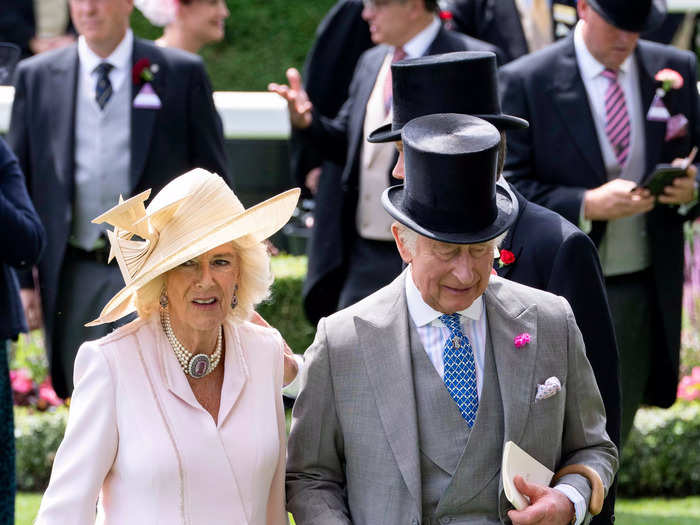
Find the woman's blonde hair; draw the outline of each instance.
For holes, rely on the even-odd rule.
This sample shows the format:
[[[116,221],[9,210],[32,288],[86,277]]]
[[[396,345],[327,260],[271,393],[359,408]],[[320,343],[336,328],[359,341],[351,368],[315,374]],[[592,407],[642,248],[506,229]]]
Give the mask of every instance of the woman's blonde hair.
[[[257,242],[250,236],[245,236],[231,242],[234,249],[239,267],[239,274],[237,295],[238,301],[237,306],[229,310],[228,319],[238,322],[247,320],[255,309],[257,305],[269,297],[270,289],[273,279],[270,266],[270,260],[265,243]],[[162,274],[144,285],[137,292],[136,307],[139,317],[147,318],[160,309],[159,301],[166,274]]]

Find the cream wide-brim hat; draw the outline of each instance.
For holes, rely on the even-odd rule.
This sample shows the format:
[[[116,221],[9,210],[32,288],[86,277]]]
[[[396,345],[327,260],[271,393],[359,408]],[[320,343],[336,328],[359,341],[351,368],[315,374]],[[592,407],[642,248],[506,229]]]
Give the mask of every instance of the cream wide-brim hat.
[[[148,190],[125,201],[121,199],[118,205],[91,221],[98,224],[105,222],[115,227],[107,232],[111,245],[110,260],[116,258],[126,285],[105,306],[97,319],[85,325],[92,326],[115,321],[136,310],[136,297],[138,290],[153,279],[187,261],[223,244],[245,236],[259,242],[274,234],[288,222],[298,202],[300,190],[296,188],[286,191],[248,209],[244,207],[222,178],[199,167],[174,179],[157,194],[146,208],[144,204],[150,194]]]

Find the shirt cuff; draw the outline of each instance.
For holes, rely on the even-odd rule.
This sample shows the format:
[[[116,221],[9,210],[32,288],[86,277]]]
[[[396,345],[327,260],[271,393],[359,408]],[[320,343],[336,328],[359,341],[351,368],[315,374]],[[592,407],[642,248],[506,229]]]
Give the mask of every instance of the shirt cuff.
[[[578,226],[583,232],[587,234],[591,232],[592,228],[592,221],[585,218],[585,199],[582,199],[581,204],[579,215],[579,222]]]
[[[573,503],[575,511],[575,525],[580,525],[583,521],[586,515],[587,507],[585,499],[573,486],[562,483],[554,487],[554,490],[557,490],[562,493]]]
[[[698,203],[699,197],[699,184],[697,180],[695,182],[695,186],[693,198],[690,202],[680,205],[677,209],[678,213],[683,216],[686,216],[691,209]]]
[[[304,362],[303,356],[296,354],[295,353],[293,357],[296,362],[298,367],[297,374],[293,380],[287,385],[282,388],[282,394],[287,397],[294,399],[296,398],[299,392],[300,386],[300,377]]]

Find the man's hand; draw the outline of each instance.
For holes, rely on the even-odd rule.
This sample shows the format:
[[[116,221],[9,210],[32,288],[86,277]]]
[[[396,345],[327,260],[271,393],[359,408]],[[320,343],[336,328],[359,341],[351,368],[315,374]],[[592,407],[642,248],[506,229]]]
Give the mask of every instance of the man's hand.
[[[511,510],[507,513],[514,525],[568,525],[575,516],[574,504],[562,493],[549,487],[528,483],[520,476],[515,476],[514,483],[517,490],[523,495],[529,497],[531,504],[522,511]]]
[[[294,358],[294,354],[291,349],[284,340],[284,376],[283,381],[284,387],[290,383],[295,379],[298,372],[298,366],[296,361]],[[272,328],[259,313],[253,311],[253,312],[249,320],[253,323],[265,327]]]
[[[310,191],[312,195],[316,195],[318,190],[319,182],[321,174],[321,167],[315,167],[308,172],[305,179],[305,185]]]
[[[42,313],[40,301],[38,295],[34,289],[20,289],[20,296],[29,330],[34,330],[42,327]]]
[[[695,178],[697,174],[697,167],[691,163],[686,170],[687,177],[679,177],[674,180],[672,185],[666,186],[663,194],[659,196],[659,202],[665,204],[673,204],[680,205],[689,203],[695,198]],[[684,166],[685,159],[676,158],[672,164],[674,166]]]
[[[268,84],[268,90],[277,94],[286,99],[288,103],[289,116],[292,126],[301,129],[307,128],[311,125],[312,119],[312,115],[311,111],[313,106],[309,100],[306,92],[302,86],[302,79],[300,73],[294,68],[289,68],[286,73],[289,85],[282,85],[274,83]]]
[[[612,220],[647,212],[654,208],[654,198],[647,189],[637,188],[634,182],[627,180],[616,178],[594,189],[586,191],[584,195],[584,215],[586,220]]]

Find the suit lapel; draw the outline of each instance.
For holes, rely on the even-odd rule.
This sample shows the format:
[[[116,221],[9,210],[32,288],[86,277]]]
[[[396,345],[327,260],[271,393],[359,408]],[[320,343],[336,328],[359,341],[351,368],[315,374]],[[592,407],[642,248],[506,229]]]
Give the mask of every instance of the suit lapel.
[[[409,273],[405,272],[392,282],[387,289],[385,306],[375,309],[376,313],[365,319],[354,317],[355,326],[369,379],[373,389],[379,414],[389,443],[404,480],[420,511],[421,507],[421,497],[416,407],[411,365],[408,314],[404,290],[404,280]]]
[[[601,185],[607,181],[601,150],[586,90],[578,68],[572,34],[568,37],[568,41],[563,53],[559,55],[552,85],[547,89],[551,91],[551,98],[573,142],[579,150],[580,156],[584,161],[588,163],[597,182]]]
[[[494,260],[494,267],[497,273],[500,277],[507,278],[515,266],[518,262],[524,247],[522,243],[514,243],[514,239],[520,218],[529,202],[516,190],[511,188],[517,199],[519,207],[518,214],[515,222],[508,232],[506,237],[502,243],[500,249],[512,252],[515,258],[513,263],[506,265],[500,265],[500,260]],[[523,236],[517,236],[518,239],[522,240]]]
[[[645,174],[650,172],[658,161],[665,136],[666,122],[652,121],[646,118],[646,113],[652,102],[657,86],[654,76],[664,65],[662,56],[652,54],[641,41],[636,48],[635,55],[638,65],[639,87],[641,96],[642,112],[641,116],[644,120],[645,138],[645,163],[646,169],[644,173],[640,174],[640,180]]]
[[[131,157],[130,184],[132,193],[141,177],[149,149],[154,125],[158,110],[133,107],[133,101],[141,88],[141,85],[134,85],[130,77],[127,81],[130,83],[132,91],[131,98]],[[148,59],[151,65],[157,64],[159,68],[151,84],[156,93],[164,104],[165,84],[167,69],[163,63],[162,57],[155,47],[146,45],[135,37],[132,58],[132,67],[142,58]]]
[[[56,61],[49,66],[53,73],[47,76],[52,88],[47,91],[54,99],[52,105],[54,118],[50,121],[51,131],[51,144],[55,170],[57,177],[69,187],[72,195],[73,182],[75,139],[75,114],[79,65],[77,46],[73,46],[73,50],[59,56]]]
[[[361,72],[362,78],[358,83],[358,92],[356,97],[356,101],[353,105],[354,115],[350,115],[351,123],[352,127],[349,127],[349,136],[352,137],[352,141],[349,145],[347,159],[355,159],[356,163],[362,162],[358,153],[362,144],[365,144],[364,129],[364,118],[368,101],[376,82],[379,71],[389,50],[388,46],[383,45],[375,47],[371,52],[371,56],[367,58],[367,63]],[[351,170],[345,170],[346,177],[350,174]],[[359,165],[357,165],[356,173],[359,173]]]
[[[502,294],[504,282],[493,277],[484,295],[489,330],[500,387],[504,413],[504,442],[510,440],[520,442],[528,416],[530,405],[535,393],[534,372],[537,359],[537,305],[524,305],[510,294],[506,296]],[[530,343],[521,348],[515,348],[514,337],[523,333],[528,333],[531,339]]]

